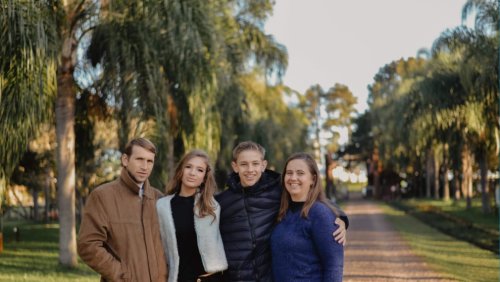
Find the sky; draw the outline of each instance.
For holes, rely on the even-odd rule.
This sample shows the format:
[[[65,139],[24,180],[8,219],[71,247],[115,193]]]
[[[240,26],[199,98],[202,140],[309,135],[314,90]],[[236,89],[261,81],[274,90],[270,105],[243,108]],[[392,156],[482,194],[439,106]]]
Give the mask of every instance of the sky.
[[[266,32],[273,35],[278,42],[287,47],[289,64],[284,79],[284,84],[302,93],[312,85],[319,84],[325,91],[337,83],[345,84],[358,99],[357,109],[360,114],[368,108],[366,102],[368,95],[367,86],[373,82],[373,78],[380,68],[392,61],[402,58],[414,57],[421,48],[431,48],[434,40],[438,38],[443,31],[461,25],[461,9],[467,0],[276,0],[272,16],[268,20],[265,26]]]

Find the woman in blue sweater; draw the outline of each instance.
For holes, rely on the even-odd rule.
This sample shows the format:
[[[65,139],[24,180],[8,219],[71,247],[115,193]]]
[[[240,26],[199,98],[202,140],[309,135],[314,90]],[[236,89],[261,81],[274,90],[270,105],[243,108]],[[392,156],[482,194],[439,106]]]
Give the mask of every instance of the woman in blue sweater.
[[[184,156],[177,166],[174,175],[167,185],[167,196],[157,201],[157,209],[160,226],[160,232],[169,267],[168,282],[185,282],[204,281],[219,282],[224,280],[222,271],[227,270],[227,262],[219,229],[220,211],[220,206],[213,196],[216,189],[216,185],[208,156],[203,150],[193,150]]]
[[[332,234],[338,227],[334,222],[337,215],[332,212],[322,188],[319,171],[316,163],[310,155],[305,153],[295,153],[287,160],[282,177],[282,184],[284,188],[281,200],[280,210],[278,216],[278,222],[271,236],[272,260],[273,275],[275,282],[286,281],[326,281],[331,282],[342,281],[344,254],[343,246],[332,239]]]

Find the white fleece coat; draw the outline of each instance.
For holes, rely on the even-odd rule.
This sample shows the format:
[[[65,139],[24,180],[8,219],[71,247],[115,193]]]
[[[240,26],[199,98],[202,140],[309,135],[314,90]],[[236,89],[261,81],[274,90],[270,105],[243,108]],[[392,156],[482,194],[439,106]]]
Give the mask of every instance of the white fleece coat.
[[[198,246],[204,268],[207,273],[216,272],[226,270],[228,266],[221,237],[219,228],[220,210],[220,206],[215,199],[211,199],[215,202],[216,208],[215,212],[216,217],[215,221],[212,216],[198,217],[199,211],[195,208],[194,223]],[[165,253],[168,261],[169,269],[169,274],[168,281],[177,282],[179,267],[179,257],[176,237],[176,233],[171,206],[171,201],[174,195],[169,195],[162,198],[157,201],[157,211],[159,220],[161,237]],[[198,192],[195,197],[194,208],[200,197]]]

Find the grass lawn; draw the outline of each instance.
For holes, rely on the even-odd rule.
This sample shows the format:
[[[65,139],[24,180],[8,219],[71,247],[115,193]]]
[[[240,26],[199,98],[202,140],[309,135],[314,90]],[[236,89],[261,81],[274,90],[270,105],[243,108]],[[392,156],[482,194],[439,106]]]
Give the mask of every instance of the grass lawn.
[[[442,211],[456,217],[466,220],[484,228],[494,230],[498,233],[499,224],[498,215],[497,213],[487,214],[482,214],[481,202],[481,198],[472,198],[472,206],[470,210],[466,210],[466,201],[464,200],[455,201],[451,200],[447,201],[427,199],[412,199],[404,201],[405,205],[414,207],[423,206],[432,206],[438,208]]]
[[[389,219],[404,238],[409,244],[416,254],[420,255],[426,262],[438,272],[444,273],[460,281],[499,281],[499,260],[497,255],[492,252],[481,249],[464,241],[458,240],[442,233],[428,226],[411,216],[407,215],[402,211],[398,210],[384,204],[384,209]]]
[[[473,198],[471,209],[466,210],[465,205],[465,200],[457,201],[445,201],[426,199],[415,199],[396,201],[389,203],[400,209],[407,211],[427,224],[449,235],[472,243],[478,246],[497,253],[499,249],[499,222],[497,213],[483,214],[481,207],[481,200],[478,198]]]
[[[4,251],[0,255],[0,281],[67,281],[99,281],[99,275],[92,270],[80,261],[78,267],[74,269],[69,269],[62,267],[58,264],[58,224],[37,224],[22,222],[4,222]],[[20,230],[20,241],[16,242],[13,233],[13,226],[17,226]]]
[[[362,188],[366,187],[369,184],[365,183],[357,183],[348,182],[343,184],[344,185],[346,185],[349,192],[361,192]]]

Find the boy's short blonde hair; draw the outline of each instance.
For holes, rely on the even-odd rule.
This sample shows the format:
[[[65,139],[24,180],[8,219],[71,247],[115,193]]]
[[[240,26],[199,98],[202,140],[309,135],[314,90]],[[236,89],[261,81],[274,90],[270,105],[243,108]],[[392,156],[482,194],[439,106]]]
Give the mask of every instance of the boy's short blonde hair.
[[[257,151],[261,153],[263,160],[265,157],[265,150],[261,145],[256,143],[252,141],[245,141],[241,142],[234,148],[232,153],[233,161],[236,162],[238,157],[241,152],[246,151],[252,150]]]

